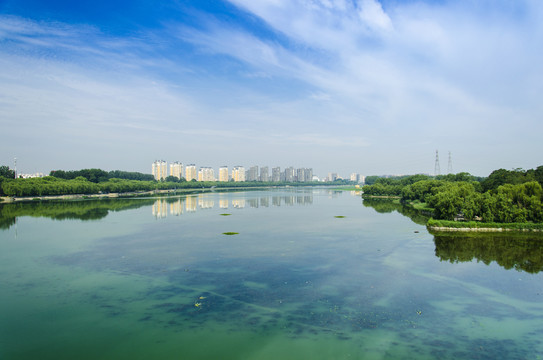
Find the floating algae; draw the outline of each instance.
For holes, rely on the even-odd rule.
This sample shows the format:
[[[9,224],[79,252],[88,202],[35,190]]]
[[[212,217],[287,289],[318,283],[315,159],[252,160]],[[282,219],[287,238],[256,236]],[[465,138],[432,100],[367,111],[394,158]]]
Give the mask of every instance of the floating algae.
[[[222,234],[227,235],[236,235],[240,233],[236,232],[225,232]]]
[[[228,213],[227,213],[223,213],[219,215],[224,216],[228,216],[233,215]]]
[[[336,218],[345,218],[345,216],[339,215],[337,216],[333,216]]]

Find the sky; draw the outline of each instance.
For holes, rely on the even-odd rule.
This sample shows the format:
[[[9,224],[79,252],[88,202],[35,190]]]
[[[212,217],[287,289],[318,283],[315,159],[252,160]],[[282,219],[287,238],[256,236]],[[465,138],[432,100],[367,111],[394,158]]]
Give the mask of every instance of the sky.
[[[153,160],[177,161],[216,168],[226,166],[313,167],[314,174],[324,178],[331,171],[347,178],[351,172],[367,175],[434,173],[437,149],[441,173],[448,173],[450,157],[453,171],[487,177],[495,169],[534,168],[543,164],[543,2],[539,0],[222,0],[128,0],[0,0],[0,164],[13,168],[15,157],[19,174],[92,168],[150,173]]]

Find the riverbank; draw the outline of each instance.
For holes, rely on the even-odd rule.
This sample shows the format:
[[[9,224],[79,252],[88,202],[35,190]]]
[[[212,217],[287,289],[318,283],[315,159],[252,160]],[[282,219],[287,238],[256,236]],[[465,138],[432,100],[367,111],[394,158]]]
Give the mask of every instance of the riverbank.
[[[396,200],[400,200],[401,198],[400,196],[386,195],[370,195],[362,194],[362,198],[365,199],[385,199]]]
[[[235,187],[213,187],[170,189],[159,190],[141,191],[130,192],[110,193],[88,194],[77,194],[55,195],[39,196],[17,197],[0,197],[0,204],[6,203],[40,201],[63,200],[80,200],[99,199],[122,198],[129,198],[155,196],[162,196],[180,194],[188,194],[220,191],[224,192],[256,190],[268,189],[282,187],[280,186],[249,186],[245,187],[237,186]],[[284,188],[289,188],[289,185],[285,185]]]
[[[534,232],[543,233],[543,223],[486,223],[471,221],[467,222],[459,221],[438,220],[430,219],[427,224],[428,230],[436,232],[512,232]]]
[[[153,191],[134,192],[124,193],[114,193],[92,194],[82,194],[60,195],[39,196],[23,197],[0,197],[0,203],[26,202],[31,201],[38,201],[61,200],[74,200],[97,199],[115,198],[134,197],[146,196],[155,195],[160,195],[175,192],[180,192],[180,190],[155,190]],[[189,190],[195,190],[193,189],[186,189]]]
[[[437,232],[543,232],[543,230],[539,229],[520,229],[498,228],[470,228],[468,227],[462,228],[446,227],[428,226],[428,229]]]

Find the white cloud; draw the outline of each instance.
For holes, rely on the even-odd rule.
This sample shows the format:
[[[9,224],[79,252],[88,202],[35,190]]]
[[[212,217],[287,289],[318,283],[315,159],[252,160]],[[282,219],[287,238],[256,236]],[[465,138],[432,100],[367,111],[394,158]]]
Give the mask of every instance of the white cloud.
[[[387,14],[383,10],[382,6],[378,1],[374,0],[362,0],[359,4],[359,15],[361,20],[369,27],[375,30],[392,30],[392,24],[391,20]]]
[[[170,22],[164,29],[150,30],[139,38],[113,38],[90,26],[83,27],[54,23],[39,23],[14,17],[2,17],[0,23],[0,115],[4,126],[18,130],[11,118],[30,128],[39,119],[36,129],[43,130],[49,123],[61,132],[90,137],[105,131],[124,131],[142,139],[145,133],[159,134],[165,141],[191,143],[221,141],[257,142],[263,146],[281,145],[287,154],[290,145],[327,148],[370,147],[412,139],[419,152],[436,138],[448,142],[450,151],[469,140],[473,154],[493,142],[505,144],[512,138],[529,137],[543,130],[539,119],[543,109],[540,99],[543,88],[543,4],[537,0],[466,2],[391,2],[384,6],[377,0],[229,0],[244,13],[251,14],[251,22],[224,22],[213,15],[201,14],[203,21],[196,27]],[[254,30],[255,17],[261,20],[264,31]],[[509,156],[523,157],[522,151],[507,149]],[[534,141],[531,154],[543,149]]]

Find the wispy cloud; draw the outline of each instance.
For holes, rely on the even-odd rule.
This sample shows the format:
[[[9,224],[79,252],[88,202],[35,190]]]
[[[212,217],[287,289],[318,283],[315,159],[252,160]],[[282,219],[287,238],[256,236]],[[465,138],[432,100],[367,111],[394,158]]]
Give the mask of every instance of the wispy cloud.
[[[522,151],[515,149],[509,139],[525,137],[534,149],[543,150],[532,138],[543,130],[541,122],[543,82],[543,3],[537,0],[460,2],[382,2],[375,0],[227,0],[237,11],[227,18],[193,9],[199,21],[190,23],[177,21],[171,16],[159,26],[120,36],[107,35],[95,24],[79,25],[34,20],[0,14],[0,123],[14,132],[36,137],[47,128],[79,139],[120,139],[130,135],[137,144],[154,135],[170,145],[182,143],[183,151],[199,143],[235,144],[258,143],[267,148],[260,155],[272,157],[270,149],[281,148],[286,154],[322,148],[329,150],[367,149],[373,154],[405,152],[404,147],[379,145],[408,142],[413,153],[432,151],[434,146],[463,147],[469,140],[469,153],[478,153],[494,143],[503,143],[502,158],[523,158]],[[488,161],[474,159],[472,166],[490,166]]]

